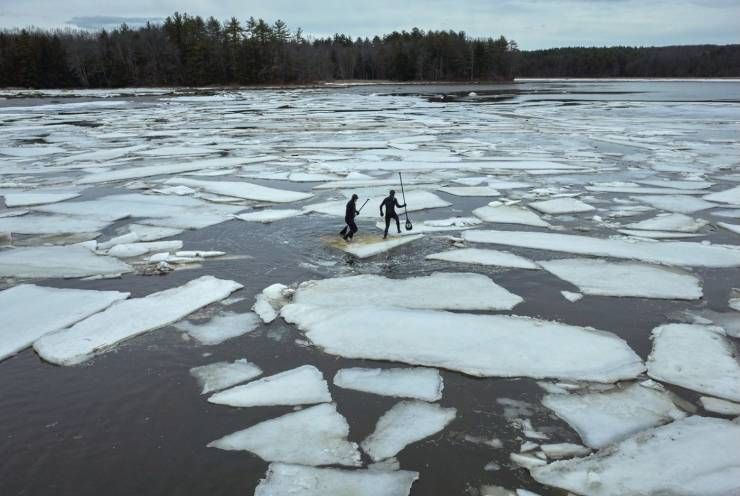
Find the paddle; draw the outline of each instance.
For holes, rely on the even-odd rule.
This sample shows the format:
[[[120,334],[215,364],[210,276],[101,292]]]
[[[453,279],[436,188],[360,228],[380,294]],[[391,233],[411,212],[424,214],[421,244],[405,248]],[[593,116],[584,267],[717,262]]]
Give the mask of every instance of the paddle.
[[[403,200],[404,201],[405,217],[406,217],[405,228],[407,231],[411,231],[413,228],[412,222],[410,220],[408,216],[407,208],[406,204],[405,193],[401,174],[399,171],[399,179],[401,184]]]

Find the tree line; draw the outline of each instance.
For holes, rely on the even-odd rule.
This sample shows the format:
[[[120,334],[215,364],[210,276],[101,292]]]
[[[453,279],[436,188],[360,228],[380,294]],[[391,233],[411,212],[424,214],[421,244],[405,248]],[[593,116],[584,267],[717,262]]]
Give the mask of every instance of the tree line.
[[[243,23],[234,17],[223,23],[216,19],[176,13],[160,24],[149,24],[135,29],[125,25],[110,31],[90,32],[78,31],[12,30],[0,31],[0,86],[41,88],[62,87],[101,88],[135,86],[174,86],[287,84],[337,80],[458,81],[511,79],[515,46],[504,38],[471,38],[463,32],[410,30],[369,38],[352,38],[338,33],[332,37],[308,38],[298,29],[292,32],[284,21],[269,22],[252,18]]]
[[[338,80],[451,81],[504,81],[519,77],[740,77],[740,45],[713,46],[570,48],[530,51],[519,51],[516,43],[503,37],[474,38],[464,32],[409,30],[368,38],[352,38],[339,34],[329,37],[310,38],[299,29],[292,31],[282,19],[272,23],[252,18],[242,22],[235,18],[222,22],[216,19],[175,13],[160,24],[149,24],[136,28],[123,25],[110,31],[37,30],[29,29],[0,31],[0,87],[53,88],[104,88],[138,86],[183,86],[293,84]]]

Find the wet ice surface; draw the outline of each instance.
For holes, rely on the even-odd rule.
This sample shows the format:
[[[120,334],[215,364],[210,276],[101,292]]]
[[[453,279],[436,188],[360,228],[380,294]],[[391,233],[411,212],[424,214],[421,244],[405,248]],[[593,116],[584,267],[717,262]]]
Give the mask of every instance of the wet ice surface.
[[[537,483],[509,457],[513,454],[526,464],[584,455],[578,433],[541,403],[545,394],[610,395],[609,385],[576,382],[577,375],[603,381],[605,357],[636,376],[652,349],[651,329],[672,322],[725,326],[727,336],[700,342],[664,341],[649,367],[682,413],[729,418],[735,410],[731,385],[740,314],[729,305],[740,276],[737,246],[740,86],[729,83],[707,83],[538,83],[475,89],[475,98],[458,87],[376,87],[347,90],[221,91],[186,90],[184,99],[171,90],[55,93],[21,98],[13,92],[0,108],[0,266],[3,289],[31,281],[42,287],[132,293],[128,302],[178,287],[206,274],[245,285],[239,302],[229,298],[194,312],[183,307],[176,313],[222,343],[206,346],[171,325],[121,341],[79,367],[52,367],[28,349],[0,362],[0,422],[9,434],[0,440],[0,494],[251,494],[265,476],[258,494],[283,494],[298,487],[306,494],[378,494],[446,495],[474,495],[478,488],[554,496],[559,490]],[[423,336],[408,342],[408,352],[424,344],[438,361],[439,348],[407,314],[393,332],[367,343],[386,359],[362,359],[327,353],[276,314],[299,282],[367,275],[406,280],[435,273],[470,272],[485,276],[523,301],[512,308],[502,299],[489,299],[497,309],[453,309],[455,314],[502,314],[495,328],[507,328],[509,314],[535,317],[547,331],[554,322],[609,331],[626,341],[626,347],[604,334],[606,355],[595,354],[566,339],[545,342],[539,358],[506,357],[498,372],[515,378],[474,378],[449,369],[474,366],[479,345],[452,341],[452,362],[435,363],[445,384],[439,408],[456,408],[457,418],[433,436],[406,445],[395,458],[381,461],[372,473],[272,464],[249,452],[205,448],[215,439],[293,414],[294,390],[319,403],[332,401],[349,426],[346,443],[362,443],[401,397],[437,399],[431,377],[385,377],[382,372],[431,357],[388,356],[409,332]],[[214,365],[205,376],[219,389],[259,383],[254,364],[266,379],[307,364],[316,367],[322,379],[259,386],[251,399],[291,405],[236,408],[210,403],[189,370]],[[403,171],[413,230],[381,243],[377,202],[392,188],[399,192],[397,171]],[[582,279],[575,285],[536,267],[538,262],[576,258],[650,267],[651,278],[598,277],[586,262],[567,267]],[[371,297],[359,286],[347,286],[338,314],[352,319],[345,332],[381,329],[385,309],[360,310],[350,304]],[[123,259],[105,256],[160,241],[183,243],[171,253],[224,252],[218,259],[183,255],[168,271],[147,260],[157,251]],[[370,200],[357,220],[361,231],[352,245],[338,238],[347,199],[354,192]],[[69,324],[62,313],[34,312],[35,300],[18,307],[30,330]],[[473,298],[471,287],[440,283],[434,298],[458,303]],[[250,315],[251,306],[267,322],[242,335],[243,325],[221,325],[221,317]],[[354,389],[331,383],[338,371],[359,369],[378,371],[378,380],[351,376]],[[623,405],[635,422],[624,428],[651,434],[655,416]],[[319,434],[309,446],[291,445],[280,456],[292,457],[338,438]],[[527,375],[537,368],[569,378],[549,380],[547,394]],[[596,467],[632,480],[634,469],[606,456],[607,463]],[[719,442],[706,462],[707,471],[731,457]],[[665,459],[672,464],[695,466],[690,447]],[[390,292],[391,299],[406,305],[429,294]],[[694,278],[678,288],[657,268]],[[250,440],[266,457],[271,432]],[[160,305],[146,316],[155,324],[166,318]],[[391,429],[388,444],[400,447],[404,438]],[[520,454],[525,434],[533,444],[546,444]],[[571,358],[555,367],[565,347],[573,348]],[[597,419],[598,409],[590,401],[584,416]],[[601,296],[586,290],[606,286],[613,296]],[[446,103],[416,93],[447,94]],[[688,469],[684,481],[707,481]],[[709,355],[711,368],[692,364]],[[127,315],[105,323],[112,331]],[[595,427],[607,439],[611,430]],[[363,452],[362,468],[372,462]]]

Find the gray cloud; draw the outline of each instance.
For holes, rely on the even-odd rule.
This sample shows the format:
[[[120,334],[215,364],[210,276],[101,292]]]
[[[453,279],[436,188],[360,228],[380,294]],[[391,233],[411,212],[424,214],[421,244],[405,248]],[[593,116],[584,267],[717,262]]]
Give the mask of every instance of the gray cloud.
[[[80,16],[69,19],[65,24],[83,29],[97,30],[102,29],[109,29],[117,27],[126,23],[129,27],[137,27],[146,25],[147,22],[154,24],[163,22],[164,18],[160,17],[129,17],[107,16]]]

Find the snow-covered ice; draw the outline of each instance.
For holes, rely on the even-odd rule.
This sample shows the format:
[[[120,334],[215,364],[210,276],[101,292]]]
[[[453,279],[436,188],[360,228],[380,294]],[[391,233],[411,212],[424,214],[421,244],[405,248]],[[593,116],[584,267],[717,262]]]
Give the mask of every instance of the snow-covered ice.
[[[0,361],[32,345],[34,341],[48,333],[65,328],[96,313],[104,310],[114,303],[128,298],[129,294],[124,292],[71,289],[62,289],[24,284],[0,291]]]
[[[442,187],[437,190],[454,196],[469,197],[494,197],[500,195],[499,191],[487,186],[464,186],[460,187]]]
[[[455,408],[444,408],[436,404],[432,404],[420,401],[403,401],[398,403],[380,417],[373,432],[361,444],[362,448],[375,462],[394,456],[410,444],[431,436],[444,429],[456,416],[457,412]]]
[[[252,379],[262,374],[262,370],[254,364],[249,362],[245,359],[238,359],[231,363],[227,362],[218,362],[197,367],[190,369],[190,374],[195,377],[201,387],[201,394],[205,394],[227,388]]]
[[[193,179],[181,178],[173,178],[166,181],[165,184],[183,185],[199,189],[210,193],[239,198],[275,203],[286,203],[304,200],[312,197],[312,194],[267,187],[247,182],[239,181],[205,181]]]
[[[259,294],[255,297],[255,303],[252,308],[254,312],[258,315],[263,322],[269,323],[276,319],[280,308],[289,302],[289,298],[293,296],[293,291],[283,284],[276,283],[267,287]]]
[[[122,301],[111,306],[105,310],[77,323],[72,327],[48,334],[35,342],[33,347],[44,360],[60,365],[74,365],[85,361],[98,354],[106,352],[119,342],[149,331],[168,325],[207,305],[225,298],[243,286],[238,283],[209,276],[203,276],[180,286],[143,297]]]
[[[556,199],[534,202],[529,204],[530,207],[543,213],[554,215],[572,213],[580,213],[589,212],[595,210],[593,206],[574,198],[556,198]]]
[[[637,384],[633,384],[622,389],[593,393],[577,394],[547,394],[542,401],[543,405],[552,410],[578,432],[581,438],[588,447],[600,448],[627,438],[638,432],[687,416],[674,405],[669,394]]]
[[[285,496],[289,495],[316,496],[408,496],[412,485],[418,478],[418,473],[404,470],[392,471],[368,470],[346,470],[331,468],[319,468],[300,465],[294,465],[278,463],[271,463],[265,478],[261,480],[253,496]]]
[[[688,214],[712,208],[719,205],[702,199],[684,195],[648,195],[644,196],[636,196],[635,199],[659,209],[679,213]]]
[[[566,291],[560,291],[561,294],[564,298],[572,303],[579,301],[583,298],[583,294],[581,293]]]
[[[632,262],[612,262],[594,259],[559,259],[548,261],[538,261],[539,266],[578,287],[582,293],[590,295],[692,300],[700,299],[703,294],[699,279],[690,273],[679,269]]]
[[[473,214],[486,222],[526,225],[537,227],[548,227],[551,225],[542,219],[534,212],[522,206],[514,205],[489,205],[473,210]]]
[[[261,323],[260,318],[253,312],[244,313],[222,312],[203,324],[190,321],[182,322],[175,325],[175,327],[186,332],[202,344],[207,345],[217,345],[229,339],[246,334],[256,329]]]
[[[417,240],[423,238],[422,234],[391,238],[386,240],[374,237],[365,239],[361,238],[356,238],[352,243],[343,243],[335,246],[340,249],[359,258],[368,258],[389,251],[393,249]]]
[[[113,275],[127,273],[133,270],[129,265],[113,257],[95,255],[87,248],[80,246],[43,246],[39,247],[24,247],[4,249],[0,250],[0,277],[35,278],[74,278],[98,275]]]
[[[38,191],[10,193],[2,193],[0,190],[0,196],[4,197],[6,206],[10,208],[17,207],[39,205],[59,202],[81,196],[76,192],[44,192]]]
[[[246,429],[232,433],[212,442],[207,446],[224,450],[238,450],[249,451],[256,454],[266,461],[290,463],[313,466],[328,465],[361,466],[361,458],[357,444],[348,441],[349,426],[345,418],[337,412],[335,404],[324,403],[262,422]]]
[[[636,377],[645,369],[642,361],[621,338],[609,333],[575,326],[523,317],[496,315],[476,315],[427,310],[413,310],[397,308],[355,307],[350,313],[342,309],[309,305],[291,304],[282,308],[281,315],[304,331],[311,342],[329,353],[346,357],[396,361],[404,363],[457,370],[473,376],[556,378],[609,382]]]
[[[616,239],[608,239],[566,234],[517,231],[472,230],[463,232],[463,238],[470,242],[497,244],[587,255],[631,259],[658,264],[715,267],[729,267],[740,266],[740,248],[722,245],[710,245],[688,242],[678,242],[628,241]]]
[[[301,215],[306,212],[302,210],[290,209],[265,209],[236,215],[235,217],[241,220],[249,222],[255,222],[268,223]]]
[[[343,388],[381,395],[406,398],[410,398],[433,402],[442,399],[443,381],[438,369],[418,368],[403,368],[381,369],[354,368],[340,369],[336,374],[333,381],[336,386]]]
[[[540,445],[540,448],[545,455],[550,459],[554,459],[569,458],[577,456],[583,456],[589,454],[591,450],[584,446],[571,443],[557,443],[553,444],[544,444]]]
[[[371,274],[310,281],[300,284],[296,290],[293,301],[302,304],[339,307],[372,306],[395,306],[409,308],[464,310],[510,310],[523,300],[495,283],[488,277],[480,274],[466,273],[449,273],[437,272],[427,276],[412,277],[404,279],[391,279]]]
[[[714,202],[725,203],[729,204],[740,205],[740,186],[736,186],[736,187],[726,190],[705,195],[703,198]]]
[[[653,349],[647,361],[648,375],[657,380],[673,384],[702,393],[733,401],[740,401],[740,364],[737,359],[737,350],[733,342],[726,337],[724,329],[718,327],[688,324],[667,324],[655,328],[652,333]]]
[[[740,415],[740,403],[736,403],[712,397],[703,396],[699,398],[703,408],[708,411],[725,415],[730,415],[735,416]]]
[[[82,185],[137,179],[155,176],[168,175],[214,168],[222,168],[229,167],[243,163],[243,159],[237,158],[216,158],[212,159],[200,160],[189,162],[135,167],[110,171],[88,174],[77,182]]]
[[[695,219],[686,215],[677,213],[671,214],[661,214],[655,217],[641,221],[628,224],[624,227],[636,230],[659,231],[669,231],[687,233],[694,233],[709,223],[705,220],[701,219]]]
[[[673,494],[684,496],[730,496],[739,493],[740,484],[740,425],[726,420],[693,416],[641,433],[618,444],[588,457],[554,462],[546,466],[532,468],[529,473],[540,483],[591,496],[608,496]]]
[[[277,405],[297,405],[330,402],[331,398],[327,384],[321,372],[315,366],[305,365],[300,367],[257,380],[246,384],[222,391],[211,396],[208,401],[212,403],[238,407]]]
[[[505,267],[528,269],[539,269],[538,265],[527,259],[511,253],[502,251],[472,248],[460,249],[426,255],[426,259],[471,264]]]
[[[146,242],[126,243],[116,244],[106,252],[108,255],[120,258],[130,258],[139,256],[154,252],[171,251],[179,250],[183,245],[182,241],[176,240],[171,241],[160,241]]]

